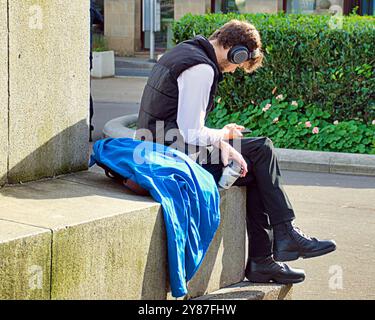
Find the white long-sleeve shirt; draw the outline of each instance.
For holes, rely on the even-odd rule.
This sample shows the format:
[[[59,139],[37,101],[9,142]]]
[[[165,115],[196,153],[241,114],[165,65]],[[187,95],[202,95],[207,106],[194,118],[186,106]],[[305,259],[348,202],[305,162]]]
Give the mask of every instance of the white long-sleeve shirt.
[[[214,70],[209,64],[199,64],[184,71],[177,80],[178,83],[179,95],[177,119],[177,123],[180,132],[186,143],[194,145],[203,146],[211,145],[218,146],[221,140],[224,139],[225,130],[211,129],[205,126],[205,119],[210,96],[211,89],[214,79]]]

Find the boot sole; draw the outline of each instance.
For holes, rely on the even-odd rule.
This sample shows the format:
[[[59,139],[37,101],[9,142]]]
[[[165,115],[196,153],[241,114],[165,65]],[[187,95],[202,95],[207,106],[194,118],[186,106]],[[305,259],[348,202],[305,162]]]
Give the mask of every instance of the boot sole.
[[[300,254],[299,252],[283,252],[275,253],[273,258],[277,261],[282,262],[286,262],[298,260],[300,258],[307,259],[322,256],[332,252],[336,250],[336,246],[333,246],[320,250],[304,254]]]
[[[250,282],[257,283],[269,283],[288,284],[295,284],[303,282],[306,278],[303,276],[299,278],[290,279],[282,278],[272,275],[267,275],[259,273],[253,273],[247,278]]]

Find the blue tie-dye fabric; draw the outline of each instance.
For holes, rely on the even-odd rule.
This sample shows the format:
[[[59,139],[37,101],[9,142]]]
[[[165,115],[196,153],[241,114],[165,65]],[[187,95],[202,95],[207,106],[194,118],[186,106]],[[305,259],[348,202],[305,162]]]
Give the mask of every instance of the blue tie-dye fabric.
[[[131,179],[150,192],[155,201],[162,205],[167,236],[168,258],[171,290],[174,297],[181,297],[187,294],[187,282],[193,277],[200,266],[220,223],[220,196],[213,176],[183,153],[163,145],[123,138],[125,139],[107,139],[96,142],[91,159],[90,166],[100,163],[105,165],[125,178]]]

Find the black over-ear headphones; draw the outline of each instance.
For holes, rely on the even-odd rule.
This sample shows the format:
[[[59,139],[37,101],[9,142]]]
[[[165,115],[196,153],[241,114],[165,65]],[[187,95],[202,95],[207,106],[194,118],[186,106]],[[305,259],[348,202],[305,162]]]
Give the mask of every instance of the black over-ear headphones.
[[[233,64],[241,64],[251,59],[255,58],[256,54],[256,50],[252,52],[245,46],[241,45],[238,45],[233,47],[229,50],[227,60]]]

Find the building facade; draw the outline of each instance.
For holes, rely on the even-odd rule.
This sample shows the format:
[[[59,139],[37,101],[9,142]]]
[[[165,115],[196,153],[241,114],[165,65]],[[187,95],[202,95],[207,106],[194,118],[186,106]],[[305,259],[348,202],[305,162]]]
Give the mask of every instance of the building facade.
[[[173,21],[179,19],[187,13],[197,14],[226,12],[251,13],[276,13],[281,11],[289,13],[308,13],[323,14],[334,6],[344,14],[352,12],[353,8],[358,7],[358,13],[372,15],[374,14],[374,0],[160,0],[161,10],[161,31],[156,33],[156,48],[160,51],[164,51],[172,46],[172,37],[171,26]],[[114,50],[119,55],[134,55],[134,53],[143,51],[149,49],[149,32],[142,32],[142,0],[97,0],[97,4],[102,10],[104,14],[105,20],[104,32],[110,48]]]

